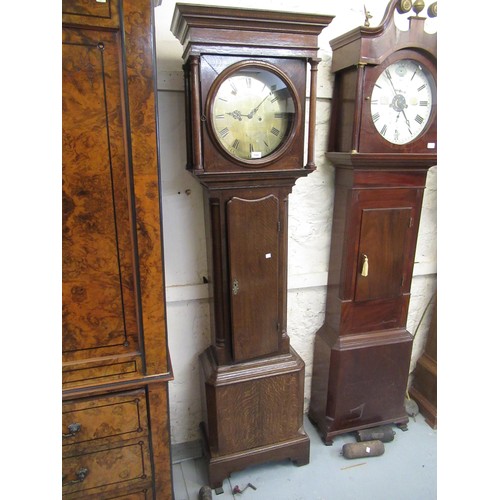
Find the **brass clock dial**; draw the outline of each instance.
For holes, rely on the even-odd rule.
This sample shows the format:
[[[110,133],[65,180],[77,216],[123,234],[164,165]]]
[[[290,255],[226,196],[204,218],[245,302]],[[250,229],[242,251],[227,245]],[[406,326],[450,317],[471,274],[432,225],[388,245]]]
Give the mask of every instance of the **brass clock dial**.
[[[245,65],[234,71],[229,71],[218,86],[213,97],[210,115],[212,132],[220,146],[233,157],[247,163],[257,162],[278,152],[290,136],[295,122],[296,110],[295,100],[291,86],[278,72],[259,65]]]
[[[417,61],[410,59],[402,59],[388,66],[379,76],[374,85],[370,100],[371,112],[371,118],[378,133],[386,140],[393,144],[401,145],[411,142],[422,134],[430,120],[434,103],[436,86],[433,78],[429,71]]]

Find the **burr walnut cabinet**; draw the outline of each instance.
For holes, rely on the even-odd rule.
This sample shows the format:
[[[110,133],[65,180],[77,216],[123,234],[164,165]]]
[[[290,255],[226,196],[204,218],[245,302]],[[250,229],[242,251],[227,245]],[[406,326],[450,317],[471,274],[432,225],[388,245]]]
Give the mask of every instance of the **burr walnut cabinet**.
[[[62,496],[69,499],[85,498],[170,499],[172,494],[168,400],[168,382],[172,377],[167,345],[166,313],[160,202],[156,97],[155,87],[154,6],[152,0],[62,0],[62,99],[63,151],[62,295],[63,401],[62,434]]]
[[[314,171],[314,125],[306,131],[306,95],[308,68],[311,67],[309,121],[315,124],[317,57],[317,37],[333,17],[316,15],[177,4],[171,30],[184,46],[186,94],[187,167],[203,186],[212,295],[212,345],[200,355],[203,388],[204,410],[203,434],[208,458],[209,484],[220,490],[223,480],[232,472],[264,461],[290,459],[301,465],[309,463],[309,438],[303,428],[304,396],[304,362],[291,347],[287,331],[287,217],[288,197],[296,180]],[[304,158],[304,140],[308,140],[307,162]]]
[[[309,416],[319,429],[325,443],[331,444],[335,435],[383,424],[395,423],[404,427],[408,421],[404,404],[413,340],[406,327],[419,222],[427,171],[437,161],[436,35],[425,32],[425,16],[410,16],[408,31],[398,30],[394,20],[395,10],[409,10],[413,3],[391,0],[380,26],[357,28],[332,40],[332,72],[335,76],[328,155],[335,167],[335,192],[332,237],[325,323],[316,335],[313,360],[313,370]]]

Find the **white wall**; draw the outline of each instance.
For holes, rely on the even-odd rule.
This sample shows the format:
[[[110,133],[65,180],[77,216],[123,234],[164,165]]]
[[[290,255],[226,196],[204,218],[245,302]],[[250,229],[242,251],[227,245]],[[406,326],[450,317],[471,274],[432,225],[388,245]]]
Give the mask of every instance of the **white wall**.
[[[156,8],[156,37],[157,43],[162,189],[166,267],[169,344],[175,379],[170,385],[170,401],[172,442],[176,444],[200,439],[198,427],[201,420],[200,389],[198,369],[198,356],[210,343],[208,289],[202,278],[207,275],[202,191],[197,181],[186,171],[184,105],[181,46],[169,31],[175,2],[164,0],[162,5]],[[319,70],[316,154],[317,171],[297,181],[289,200],[288,313],[288,331],[291,343],[306,363],[305,405],[304,412],[308,410],[314,336],[324,321],[328,264],[334,190],[334,169],[325,157],[332,84],[330,72],[331,54],[329,40],[365,22],[363,4],[372,13],[371,26],[378,25],[385,10],[386,0],[345,1],[323,0],[211,0],[182,1],[182,2],[326,14],[335,15],[335,20],[321,33],[319,55],[322,59]],[[426,307],[436,288],[436,167],[429,170],[418,242],[407,330],[414,334]],[[423,349],[430,319],[430,309],[421,324],[415,340],[412,359],[412,369]],[[437,30],[437,19],[428,20],[427,30],[432,32]],[[403,18],[398,24],[405,27]]]

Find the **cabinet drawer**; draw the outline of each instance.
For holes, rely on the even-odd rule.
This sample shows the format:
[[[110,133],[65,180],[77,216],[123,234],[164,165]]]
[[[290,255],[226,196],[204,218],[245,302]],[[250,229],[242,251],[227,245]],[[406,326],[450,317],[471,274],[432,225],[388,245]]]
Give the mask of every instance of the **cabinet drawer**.
[[[148,432],[147,427],[147,408],[145,391],[141,389],[117,394],[95,397],[90,399],[70,401],[63,403],[62,428],[63,446],[99,440],[126,440],[134,437],[147,436]]]
[[[150,453],[147,439],[134,439],[113,445],[97,447],[87,451],[71,453],[71,450],[77,447],[71,447],[62,459],[63,495],[65,499],[89,498],[95,495],[99,498],[109,498],[106,494],[119,489],[131,489],[142,488],[146,490],[152,485]]]
[[[99,26],[118,27],[119,24],[117,8],[117,0],[62,0],[62,7],[63,23],[93,26]]]

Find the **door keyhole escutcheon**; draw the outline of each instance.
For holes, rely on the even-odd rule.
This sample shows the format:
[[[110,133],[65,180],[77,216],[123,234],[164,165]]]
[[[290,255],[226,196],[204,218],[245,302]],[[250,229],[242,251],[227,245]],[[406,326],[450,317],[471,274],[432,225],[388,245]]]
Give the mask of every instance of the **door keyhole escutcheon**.
[[[232,287],[232,291],[233,295],[237,295],[239,291],[239,282],[237,278],[236,278],[234,279],[233,280]]]

